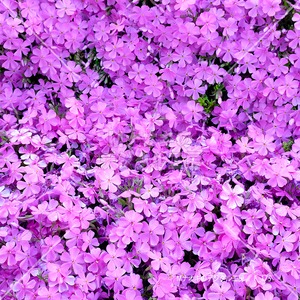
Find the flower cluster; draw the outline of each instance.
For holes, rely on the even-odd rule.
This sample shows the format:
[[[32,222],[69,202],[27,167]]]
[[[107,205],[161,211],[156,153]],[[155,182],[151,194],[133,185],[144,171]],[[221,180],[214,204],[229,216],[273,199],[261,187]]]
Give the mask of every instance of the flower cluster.
[[[294,1],[266,0],[132,0],[2,0],[0,4],[0,292],[0,299],[48,300],[147,299],[276,300],[280,299],[297,300],[300,292],[300,91],[300,8]]]

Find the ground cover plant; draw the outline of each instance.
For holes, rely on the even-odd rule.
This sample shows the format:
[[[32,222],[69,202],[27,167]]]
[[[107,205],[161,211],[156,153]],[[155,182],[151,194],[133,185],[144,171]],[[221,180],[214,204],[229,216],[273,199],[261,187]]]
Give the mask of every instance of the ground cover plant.
[[[0,299],[36,300],[135,299],[231,300],[235,299],[276,300],[281,299],[298,300],[300,289],[300,174],[299,170],[300,160],[300,6],[298,1],[253,0],[1,0],[0,5]]]

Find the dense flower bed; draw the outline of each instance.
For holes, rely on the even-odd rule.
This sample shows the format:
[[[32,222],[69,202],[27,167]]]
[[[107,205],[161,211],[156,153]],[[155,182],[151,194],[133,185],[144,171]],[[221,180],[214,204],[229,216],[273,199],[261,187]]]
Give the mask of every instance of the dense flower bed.
[[[210,299],[298,300],[300,289],[300,174],[299,170],[300,160],[300,8],[295,1],[265,0],[153,0],[149,1],[109,0],[2,0],[0,4],[0,299],[74,300],[95,299]]]

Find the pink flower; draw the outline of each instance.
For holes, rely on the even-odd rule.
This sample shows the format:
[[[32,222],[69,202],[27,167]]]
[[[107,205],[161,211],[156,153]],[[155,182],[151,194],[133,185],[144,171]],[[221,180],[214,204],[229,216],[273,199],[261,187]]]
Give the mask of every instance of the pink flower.
[[[106,254],[103,250],[102,252],[99,248],[95,248],[90,250],[92,251],[89,253],[85,253],[84,260],[86,263],[91,264],[88,266],[88,270],[93,273],[97,273],[99,274],[103,273],[104,270],[106,265],[105,266],[104,258]]]
[[[100,20],[94,25],[93,29],[95,32],[95,34],[96,40],[105,42],[109,39],[110,29],[108,25],[105,21],[100,21]]]
[[[295,13],[293,16],[292,20],[295,22],[294,26],[299,32],[300,30],[300,15],[299,13]]]
[[[103,261],[106,263],[107,263],[107,268],[110,270],[114,270],[114,269],[119,267],[120,268],[123,266],[124,262],[122,258],[123,257],[127,254],[126,253],[123,249],[115,248],[117,247],[114,244],[108,245],[106,249],[108,254],[104,255]]]
[[[18,181],[17,183],[17,187],[19,190],[23,190],[23,196],[27,197],[32,195],[37,194],[40,192],[40,187],[36,183],[32,182],[32,178],[27,174],[23,176],[25,181]]]
[[[142,281],[139,275],[135,274],[130,274],[129,276],[125,276],[122,281],[122,284],[126,287],[132,290],[138,290],[142,288]]]
[[[235,298],[235,294],[233,290],[231,290],[231,285],[227,282],[222,282],[221,284],[215,283],[214,282],[210,288],[211,293],[210,291],[208,294],[209,299],[216,300],[223,300],[230,299],[234,300]]]
[[[257,259],[253,260],[251,260],[248,266],[244,268],[246,272],[239,275],[240,280],[244,281],[251,289],[254,289],[258,287],[258,286],[263,287],[266,283],[267,278],[268,272],[261,261]]]
[[[61,240],[59,236],[55,235],[55,236],[51,237],[53,236],[46,237],[44,240],[44,245],[41,246],[42,253],[49,261],[53,261],[57,258],[58,254],[62,253],[64,250],[64,248],[62,244],[61,245]]]
[[[59,291],[57,286],[51,287],[50,286],[48,290],[44,285],[44,287],[40,287],[38,290],[38,297],[35,299],[40,300],[61,300],[61,295]]]
[[[56,113],[52,110],[47,111],[43,110],[42,114],[39,118],[39,122],[38,126],[42,128],[43,130],[43,131],[47,132],[51,130],[53,126],[55,126],[59,123],[58,120]]]
[[[281,1],[279,0],[266,0],[262,2],[263,4],[263,12],[267,14],[272,17],[273,16],[278,12],[281,10],[280,5]]]
[[[297,237],[294,233],[293,235],[292,232],[287,231],[285,232],[284,232],[283,236],[279,235],[276,238],[274,242],[276,244],[275,249],[279,254],[281,252],[284,247],[286,251],[289,252],[293,251],[294,247],[294,242],[295,244],[298,239]]]
[[[143,224],[139,222],[143,220],[143,216],[136,212],[131,210],[126,212],[124,217],[121,218],[118,223],[120,227],[120,232],[119,230],[118,234],[121,238],[121,239],[124,244],[128,244],[132,241],[137,241],[137,240],[142,229],[143,225]]]
[[[145,79],[147,75],[147,73],[143,64],[135,64],[132,66],[132,70],[134,71],[130,71],[128,74],[128,76],[130,79],[134,79],[136,82],[141,83],[143,82],[143,79]]]
[[[6,262],[8,266],[12,266],[16,264],[17,262],[15,258],[16,250],[15,246],[16,246],[14,242],[8,242],[8,243],[0,249],[0,263],[3,264]]]
[[[163,88],[163,84],[160,82],[156,76],[151,76],[153,77],[147,77],[145,80],[146,87],[144,89],[147,95],[153,95],[153,97],[159,97]]]
[[[22,280],[18,280],[14,285],[12,289],[13,291],[17,293],[17,297],[18,297],[21,299],[30,299],[31,295],[32,297],[32,292],[34,289],[37,283],[35,279],[29,280],[31,279],[31,275],[27,273],[26,273],[22,276]]]
[[[278,161],[278,162],[272,165],[272,172],[266,174],[265,177],[270,180],[268,180],[268,184],[273,187],[280,186],[278,187],[282,187],[285,186],[288,182],[286,178],[292,180],[292,176],[291,175],[293,171],[293,167],[285,162],[285,163]]]
[[[280,78],[279,80],[278,78],[278,86],[279,84],[278,90],[279,94],[284,95],[285,93],[288,98],[292,97],[296,95],[299,84],[300,83],[296,80],[295,80],[294,76],[287,74],[284,78],[284,80]]]
[[[187,64],[191,64],[193,59],[191,49],[187,47],[177,47],[175,50],[175,52],[172,57],[175,62],[178,62],[178,66],[181,68],[184,68]]]
[[[95,247],[99,246],[99,244],[98,239],[94,237],[95,235],[95,233],[91,230],[90,230],[86,232],[83,232],[82,237],[83,245],[82,243],[81,249],[84,251],[86,251],[88,247],[90,251],[94,249]],[[92,218],[88,218],[89,221],[89,219],[93,220],[94,219],[94,215]],[[84,218],[85,218],[85,216],[81,217]]]
[[[114,270],[109,270],[106,272],[106,276],[104,279],[105,284],[109,287],[113,289],[116,294],[124,289],[124,287],[122,283],[123,276],[126,272],[125,269],[117,267],[118,268],[112,269]]]
[[[249,142],[249,138],[247,137],[241,137],[241,139],[236,141],[236,143],[239,147],[239,151],[242,153],[252,153],[253,151],[252,147],[251,149],[252,144],[253,143]]]
[[[68,268],[72,267],[75,274],[82,274],[84,270],[83,264],[84,265],[83,253],[76,247],[71,247],[68,252],[63,252],[61,256],[61,260],[63,261],[65,266]]]
[[[72,0],[58,0],[55,5],[58,10],[57,11],[57,15],[62,18],[65,14],[68,15],[73,15],[75,13],[76,9],[75,5],[70,1]]]
[[[93,291],[97,288],[96,277],[91,273],[87,273],[86,275],[84,274],[80,274],[76,281],[77,284],[80,285],[81,289],[86,293],[90,292],[88,291]]]
[[[156,296],[159,298],[165,298],[165,296],[170,295],[172,292],[176,291],[176,288],[173,283],[172,279],[169,278],[167,274],[161,273],[161,275],[160,273],[156,279],[156,277],[152,277],[152,278],[148,280],[150,284],[154,285],[153,286],[154,296]]]
[[[191,97],[191,95],[193,100],[198,100],[199,96],[199,94],[204,94],[206,90],[206,87],[204,86],[202,86],[202,82],[201,80],[196,78],[194,81],[188,81],[187,84],[186,84],[189,89],[186,89],[185,94],[186,96]]]
[[[73,61],[68,61],[67,64],[64,64],[63,72],[65,72],[70,82],[75,82],[75,83],[79,81],[80,79],[80,75],[78,74],[81,70],[81,67],[78,65]]]
[[[151,264],[152,268],[155,270],[159,270],[163,266],[167,266],[169,264],[170,260],[168,257],[162,257],[162,254],[159,252],[155,251],[153,252],[149,252],[148,256],[152,259]]]
[[[257,150],[260,155],[264,156],[268,154],[268,151],[273,152],[275,151],[275,144],[273,143],[274,139],[273,136],[267,135],[258,135],[255,139],[254,143],[253,144],[254,149],[256,152]]]
[[[183,108],[182,112],[186,121],[190,122],[194,119],[195,122],[200,122],[198,121],[202,118],[202,114],[201,113],[203,110],[202,106],[194,101],[189,101],[188,103],[187,101],[186,107]]]
[[[101,184],[101,188],[105,190],[109,190],[109,192],[114,193],[118,190],[117,185],[118,187],[121,183],[121,179],[119,175],[114,173],[114,170],[110,169],[105,169],[107,170],[100,169],[100,174],[96,176],[99,178],[100,178]]]
[[[196,23],[198,26],[202,26],[200,30],[203,35],[205,35],[210,32],[215,32],[218,27],[216,16],[211,12],[210,11],[208,12],[204,11],[206,12],[202,12],[198,18]]]
[[[177,10],[179,10],[183,11],[188,9],[190,5],[196,4],[194,3],[197,1],[193,0],[176,0],[176,5],[173,7]]]
[[[268,291],[264,293],[260,292],[260,293],[256,295],[254,299],[257,300],[279,300],[279,298],[278,297],[274,297],[274,294],[271,292]]]
[[[192,142],[192,140],[188,137],[182,134],[179,134],[176,138],[175,140],[171,140],[170,142],[170,146],[172,149],[172,153],[176,155],[180,154],[180,151],[183,150],[183,151],[187,150],[190,146]]]
[[[159,189],[157,187],[153,187],[153,185],[151,184],[146,184],[142,190],[141,189],[142,196],[140,196],[144,199],[149,199],[151,197],[155,198],[158,197],[159,193]]]
[[[237,185],[232,189],[229,183],[227,182],[225,183],[224,183],[222,187],[222,191],[220,195],[220,198],[227,201],[227,204],[229,208],[233,209],[237,207],[241,207],[244,202],[244,199],[237,195],[240,195],[244,193],[244,189],[241,186]]]
[[[149,223],[149,225],[145,223],[143,231],[145,232],[141,235],[142,240],[145,242],[146,242],[150,241],[150,245],[152,246],[156,246],[158,244],[159,240],[159,236],[162,236],[164,233],[164,229],[162,225],[156,220],[151,220]]]
[[[74,285],[75,280],[74,276],[70,276],[71,271],[69,270],[69,266],[66,264],[61,265],[54,263],[47,263],[48,274],[49,284],[51,286],[56,286],[58,283],[59,289],[59,290],[63,290],[67,288],[68,285]]]

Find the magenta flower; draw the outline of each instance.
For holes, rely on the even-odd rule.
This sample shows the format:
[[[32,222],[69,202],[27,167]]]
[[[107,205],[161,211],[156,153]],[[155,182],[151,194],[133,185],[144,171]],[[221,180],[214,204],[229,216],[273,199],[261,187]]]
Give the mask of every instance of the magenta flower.
[[[117,293],[123,290],[124,290],[124,286],[122,283],[122,281],[124,277],[123,275],[126,273],[125,269],[119,267],[112,270],[108,270],[106,273],[106,277],[104,279],[105,284],[109,287],[113,288],[113,290]]]
[[[32,178],[27,174],[23,177],[25,181],[18,181],[17,184],[18,189],[23,191],[24,198],[32,195],[37,194],[40,192],[40,187],[36,183],[32,182]]]
[[[49,287],[49,289],[44,286],[38,289],[38,296],[35,298],[38,300],[49,300],[47,299],[54,300],[59,300],[61,299],[61,295],[59,291],[58,292],[58,287],[54,286],[55,287]]]
[[[233,290],[231,290],[231,285],[227,282],[222,282],[220,286],[218,283],[213,283],[211,287],[210,288],[211,293],[210,291],[208,294],[209,299],[216,300],[236,299],[235,298],[235,294]]]
[[[122,284],[126,287],[130,289],[135,291],[141,289],[142,287],[142,281],[139,275],[133,274],[128,275],[130,276],[124,276],[123,281],[122,279]]]
[[[160,253],[156,251],[154,252],[149,252],[148,256],[152,259],[151,264],[151,265],[154,270],[158,270],[163,267],[161,266],[167,267],[170,261],[168,257],[162,257],[161,253]]]
[[[97,288],[96,277],[91,273],[87,273],[87,275],[82,274],[78,276],[76,282],[86,294],[87,293],[90,291],[94,291]]]
[[[287,252],[291,252],[292,251],[294,247],[294,243],[298,240],[297,236],[288,231],[287,231],[285,232],[284,232],[283,236],[279,235],[276,238],[274,242],[276,244],[275,249],[279,254],[281,252],[284,247]]]
[[[283,95],[285,94],[288,98],[292,97],[296,95],[298,86],[299,86],[299,82],[295,80],[293,76],[288,74],[284,77],[284,81],[283,79],[278,79],[278,90],[279,94]]]
[[[99,175],[96,175],[100,178],[101,184],[101,188],[105,190],[109,190],[109,192],[114,193],[118,190],[117,185],[118,187],[121,183],[121,179],[119,175],[117,174],[115,174],[114,170],[110,169],[105,169],[107,170],[100,169]]]
[[[26,273],[22,276],[22,280],[18,280],[14,285],[12,289],[17,294],[20,299],[28,299],[33,296],[33,291],[35,287],[37,284],[36,280],[32,279],[31,281],[31,275],[27,273]]]
[[[107,246],[107,253],[108,254],[104,255],[103,261],[108,264],[107,265],[108,269],[113,270],[118,267],[120,268],[123,266],[124,262],[122,259],[122,257],[127,253],[122,249],[117,249],[113,244]]]
[[[179,154],[181,150],[186,151],[190,146],[192,142],[192,141],[190,138],[183,135],[178,135],[176,138],[176,140],[171,140],[170,142],[170,146],[172,149],[172,153],[176,155],[178,155]]]
[[[73,15],[75,13],[76,9],[75,5],[69,0],[58,0],[55,5],[58,10],[57,11],[58,16],[62,18],[65,14],[68,15]]]
[[[179,47],[175,49],[175,52],[172,56],[174,61],[177,62],[178,62],[178,66],[181,68],[185,67],[188,64],[192,63],[193,58],[191,54],[192,54],[191,49],[186,47],[186,48]]]
[[[149,279],[150,284],[154,285],[153,286],[154,295],[160,298],[163,298],[176,290],[176,289],[171,279],[166,274],[162,273],[158,275],[158,278],[152,277],[154,278]]]
[[[145,79],[147,75],[147,73],[143,64],[134,64],[132,67],[132,72],[131,70],[128,74],[128,76],[130,79],[134,79],[136,82],[141,83],[143,82],[143,79]]]
[[[160,82],[156,76],[152,76],[154,77],[147,77],[145,80],[146,87],[144,89],[148,96],[149,95],[153,95],[153,97],[159,97],[163,88],[163,84]]]
[[[12,266],[16,264],[17,262],[15,258],[16,252],[16,244],[13,242],[8,242],[8,243],[0,249],[0,263],[3,264],[6,262],[8,266]]]
[[[264,293],[261,292],[255,296],[255,300],[279,300],[279,298],[274,296],[275,295],[271,292],[267,291]]]
[[[85,253],[84,256],[84,261],[89,264],[91,264],[88,266],[88,270],[93,273],[102,273],[105,268],[104,257],[106,254],[98,248],[93,248],[95,249],[91,249],[91,253]]]
[[[256,137],[254,142],[253,145],[255,151],[258,151],[259,154],[263,156],[268,154],[268,151],[273,152],[275,151],[275,144],[273,143],[274,139],[273,136],[267,135],[260,135]]]
[[[194,101],[189,101],[188,103],[187,101],[186,107],[183,108],[182,112],[186,121],[190,122],[193,120],[196,122],[200,122],[198,121],[202,118],[202,114],[201,113],[203,110],[202,106],[201,106],[197,103]]]
[[[188,81],[187,83],[187,87],[190,89],[186,89],[185,94],[186,96],[191,97],[191,95],[193,100],[198,100],[200,94],[204,94],[206,90],[205,86],[202,86],[202,82],[201,80],[196,78],[194,81]]]
[[[152,246],[156,246],[158,244],[159,240],[159,236],[162,236],[164,233],[164,229],[162,225],[157,221],[155,220],[151,220],[147,226],[145,222],[143,230],[144,232],[141,236],[144,242],[150,242],[151,247]]]
[[[159,189],[157,187],[153,187],[153,185],[151,184],[146,184],[142,190],[141,191],[142,195],[140,196],[144,199],[149,199],[151,197],[155,198],[158,197],[159,193]]]
[[[240,195],[244,193],[244,189],[239,185],[237,185],[232,189],[228,182],[224,183],[222,187],[222,191],[220,195],[220,198],[227,201],[227,204],[229,208],[233,209],[237,207],[241,207],[244,202],[244,200]]]
[[[59,236],[55,235],[56,236],[45,238],[44,243],[44,244],[41,248],[43,254],[49,261],[53,261],[58,257],[56,256],[64,251],[64,248],[62,244],[61,245],[61,240]]]
[[[200,30],[203,35],[207,34],[209,32],[215,32],[218,27],[217,22],[216,16],[213,13],[209,12],[202,12],[198,18],[196,23],[198,26],[202,26]]]
[[[280,11],[280,0],[267,0],[263,2],[263,12],[269,15],[269,16],[273,16],[278,12]]]
[[[69,253],[65,252],[62,253],[61,258],[61,259],[64,263],[63,267],[68,268],[72,267],[75,274],[82,274],[84,270],[83,264],[84,266],[84,261],[83,257],[84,257],[83,253],[76,247],[71,247],[73,248],[69,249]]]

